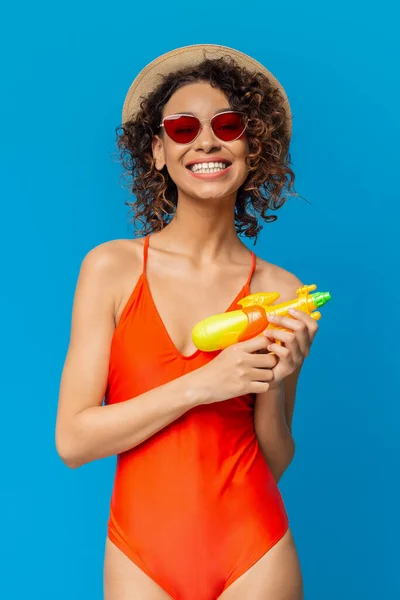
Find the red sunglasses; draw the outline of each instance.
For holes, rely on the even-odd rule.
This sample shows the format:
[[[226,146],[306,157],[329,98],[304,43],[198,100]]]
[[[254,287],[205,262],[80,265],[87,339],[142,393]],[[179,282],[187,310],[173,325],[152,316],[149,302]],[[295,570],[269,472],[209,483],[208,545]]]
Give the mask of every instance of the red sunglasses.
[[[234,141],[240,137],[245,131],[247,124],[247,119],[245,114],[235,111],[226,111],[215,115],[210,119],[205,119],[201,120],[192,115],[184,114],[178,114],[165,117],[159,127],[163,127],[170,138],[175,142],[179,144],[187,144],[193,142],[198,136],[202,128],[202,123],[205,121],[209,122],[215,136],[221,140],[227,142]]]

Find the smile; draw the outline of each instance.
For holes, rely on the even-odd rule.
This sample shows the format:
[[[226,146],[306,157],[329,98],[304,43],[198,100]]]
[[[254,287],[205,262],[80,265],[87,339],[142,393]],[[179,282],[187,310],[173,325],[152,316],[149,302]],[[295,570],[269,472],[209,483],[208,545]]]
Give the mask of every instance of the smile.
[[[199,163],[193,164],[188,166],[188,169],[194,173],[214,173],[222,171],[226,169],[229,163],[217,162],[208,162],[206,163]]]
[[[194,163],[187,165],[187,169],[190,173],[192,177],[199,179],[212,180],[222,178],[228,173],[232,163],[226,160],[218,160]]]

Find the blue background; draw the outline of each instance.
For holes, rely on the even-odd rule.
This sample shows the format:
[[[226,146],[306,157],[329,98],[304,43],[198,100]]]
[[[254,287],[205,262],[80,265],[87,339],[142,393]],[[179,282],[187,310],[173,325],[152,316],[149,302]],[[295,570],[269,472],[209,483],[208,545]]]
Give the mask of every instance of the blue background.
[[[181,45],[205,42],[234,46],[264,63],[283,82],[294,113],[292,155],[297,191],[308,200],[293,199],[280,210],[278,222],[265,226],[255,250],[261,257],[289,269],[304,280],[332,293],[333,301],[324,308],[320,330],[300,381],[294,420],[297,455],[280,484],[299,551],[307,600],[400,598],[395,541],[400,533],[398,515],[399,421],[397,372],[399,311],[393,297],[398,291],[398,187],[399,85],[397,31],[394,3],[335,2],[323,8],[319,2],[253,2],[249,5],[191,5],[187,3],[79,2],[24,2],[3,9],[0,33],[2,64],[0,110],[2,312],[3,318],[1,435],[2,597],[9,599],[94,600],[102,599],[102,563],[115,459],[110,458],[70,471],[55,454],[54,431],[60,375],[68,344],[72,301],[80,262],[90,248],[109,239],[132,236],[124,203],[129,197],[119,184],[120,168],[115,159],[115,132],[125,94],[136,73],[155,56]]]

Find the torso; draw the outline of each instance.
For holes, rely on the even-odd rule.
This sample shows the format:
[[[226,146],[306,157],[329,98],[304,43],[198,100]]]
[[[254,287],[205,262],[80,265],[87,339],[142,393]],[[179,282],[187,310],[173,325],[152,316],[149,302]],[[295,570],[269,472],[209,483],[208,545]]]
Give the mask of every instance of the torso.
[[[186,585],[187,594],[177,591],[173,596],[183,600],[208,600],[208,589],[222,590],[251,564],[252,556],[263,553],[287,532],[288,520],[278,488],[258,446],[253,423],[253,398],[247,395],[220,403],[197,407],[135,448],[119,455],[112,499],[108,533],[109,539],[134,563],[154,578],[157,573],[167,589]],[[196,322],[212,314],[226,311],[240,294],[262,291],[280,291],[285,271],[258,258],[253,274],[251,252],[244,246],[228,264],[216,264],[207,270],[198,268],[187,259],[158,249],[152,235],[144,279],[142,271],[144,240],[116,240],[112,245],[117,256],[114,282],[116,331],[112,343],[107,402],[116,403],[134,397],[202,365],[212,359],[207,353],[195,352],[190,333]],[[210,543],[221,547],[217,563],[208,560],[201,565],[209,551]],[[174,553],[174,569],[162,561]],[[196,578],[198,589],[185,582],[189,575]],[[121,555],[120,568],[128,564]],[[248,284],[249,270],[252,275],[250,288]]]

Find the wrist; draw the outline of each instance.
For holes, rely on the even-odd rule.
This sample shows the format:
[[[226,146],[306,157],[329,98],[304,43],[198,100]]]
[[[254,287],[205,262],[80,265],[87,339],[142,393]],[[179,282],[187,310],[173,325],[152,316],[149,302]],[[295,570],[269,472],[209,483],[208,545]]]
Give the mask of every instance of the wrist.
[[[277,380],[279,381],[272,380],[269,385],[269,391],[274,391],[272,390],[278,391],[283,389],[283,380]]]
[[[179,386],[179,395],[182,399],[183,404],[188,410],[200,405],[209,403],[211,399],[211,395],[208,389],[204,384],[200,382],[199,378],[195,376],[195,372],[191,372],[177,379],[176,381]]]

